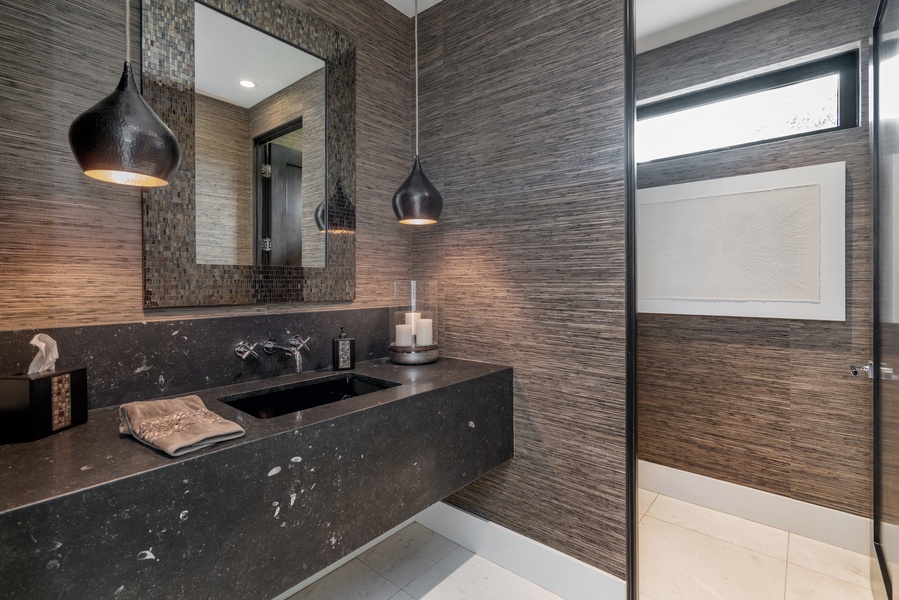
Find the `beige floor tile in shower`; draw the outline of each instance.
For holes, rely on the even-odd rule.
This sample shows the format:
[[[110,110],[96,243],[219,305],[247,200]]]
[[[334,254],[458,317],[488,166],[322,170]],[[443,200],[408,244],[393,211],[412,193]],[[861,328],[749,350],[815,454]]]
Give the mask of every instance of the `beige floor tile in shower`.
[[[783,560],[787,559],[788,537],[787,532],[724,513],[662,495],[658,495],[647,512],[649,516],[740,546]]]
[[[640,520],[644,516],[658,495],[659,494],[643,489],[639,489],[638,498],[638,511]]]
[[[794,534],[790,534],[789,545],[788,562],[819,572],[861,587],[870,588],[869,570],[870,562],[869,557]]]
[[[874,600],[871,590],[806,568],[795,564],[788,564],[785,600]]]
[[[639,544],[640,566],[640,591],[655,600],[784,600],[786,561],[654,518],[648,513],[641,523]]]

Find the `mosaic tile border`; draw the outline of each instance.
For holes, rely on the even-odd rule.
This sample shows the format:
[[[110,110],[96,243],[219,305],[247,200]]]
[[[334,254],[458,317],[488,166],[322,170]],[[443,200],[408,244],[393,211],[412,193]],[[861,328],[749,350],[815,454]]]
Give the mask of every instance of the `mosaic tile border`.
[[[311,301],[347,301],[355,298],[355,234],[328,233],[328,262],[326,268],[216,265],[196,264],[194,91],[194,66],[193,47],[194,13],[190,0],[142,0],[142,76],[144,97],[173,131],[183,147],[182,169],[168,187],[143,190],[144,307],[206,306]],[[278,1],[204,0],[203,4],[324,58],[328,63],[327,90],[327,179],[328,199],[342,195],[341,212],[348,206],[355,212],[355,43],[325,22]]]

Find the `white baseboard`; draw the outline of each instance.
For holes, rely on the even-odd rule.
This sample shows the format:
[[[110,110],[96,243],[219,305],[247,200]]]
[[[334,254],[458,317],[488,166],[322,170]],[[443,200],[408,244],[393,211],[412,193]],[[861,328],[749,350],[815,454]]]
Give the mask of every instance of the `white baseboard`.
[[[640,488],[760,523],[862,554],[869,555],[872,544],[871,537],[872,521],[862,517],[750,488],[640,460],[638,470]]]
[[[421,512],[413,520],[477,554],[567,600],[626,600],[626,585],[625,581],[524,536],[467,512],[440,502]]]

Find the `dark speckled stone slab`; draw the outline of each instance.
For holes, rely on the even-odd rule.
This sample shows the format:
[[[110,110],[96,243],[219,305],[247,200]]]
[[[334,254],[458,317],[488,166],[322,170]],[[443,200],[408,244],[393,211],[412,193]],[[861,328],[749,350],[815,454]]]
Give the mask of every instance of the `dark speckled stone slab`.
[[[304,351],[304,370],[324,369],[331,365],[332,339],[338,336],[340,326],[345,326],[348,337],[356,337],[357,362],[387,356],[388,309],[358,309],[284,314],[263,314],[249,316],[150,322],[118,325],[78,327],[28,331],[0,332],[0,373],[12,374],[26,370],[37,350],[28,343],[36,333],[47,333],[58,342],[60,351],[59,368],[87,366],[89,408],[95,409],[137,400],[153,399],[198,389],[269,378],[293,372],[295,368],[291,357],[286,354],[266,355],[259,350],[260,358],[243,361],[235,355],[234,348],[239,341],[261,342],[272,337],[282,344],[294,334],[311,337],[309,352]]]
[[[397,387],[265,421],[256,420],[215,399],[253,388],[317,378],[324,373],[295,375],[199,392],[208,408],[245,426],[248,435],[193,455],[172,459],[116,432],[115,409],[94,410],[88,424],[33,443],[0,446],[0,549],[0,598],[152,598],[265,599],[273,597],[512,457],[512,368],[444,358],[431,366],[401,367],[382,360],[360,363],[355,372],[400,383]]]

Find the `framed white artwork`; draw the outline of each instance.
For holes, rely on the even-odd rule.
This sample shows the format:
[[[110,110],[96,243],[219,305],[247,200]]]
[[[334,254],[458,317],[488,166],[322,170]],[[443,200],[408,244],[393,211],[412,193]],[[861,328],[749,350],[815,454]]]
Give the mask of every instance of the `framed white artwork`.
[[[638,312],[654,313],[845,321],[845,161],[813,166],[637,190],[637,254]]]

